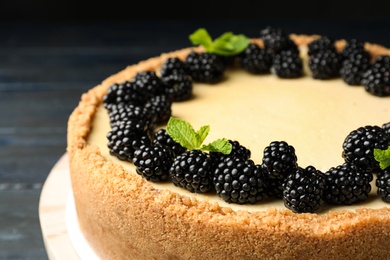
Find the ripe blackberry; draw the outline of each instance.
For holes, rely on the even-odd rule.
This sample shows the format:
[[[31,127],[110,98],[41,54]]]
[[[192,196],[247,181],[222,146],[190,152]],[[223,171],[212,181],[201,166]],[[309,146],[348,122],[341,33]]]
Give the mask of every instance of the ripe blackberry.
[[[212,162],[209,154],[203,152],[199,150],[189,150],[175,157],[170,169],[170,177],[175,186],[181,187],[191,192],[196,193],[206,193],[214,189],[212,177]]]
[[[311,72],[314,79],[320,79],[322,80],[337,77],[340,75],[339,73],[341,66],[342,61],[341,56],[338,52],[331,50],[323,50],[325,51],[320,51],[314,54],[309,56],[308,64]]]
[[[197,82],[210,83],[214,83],[218,82],[222,79],[224,75],[225,67],[221,59],[218,55],[210,53],[204,52],[199,53],[191,51],[188,55],[185,60],[187,74],[189,74],[193,80]]]
[[[259,31],[261,32],[260,33],[260,37],[263,41],[264,45],[264,47],[270,50],[274,53],[277,53],[284,49],[291,47],[291,42],[288,34],[281,29],[282,28],[277,28],[269,26]]]
[[[382,127],[384,130],[386,134],[390,136],[390,122],[383,124]]]
[[[349,85],[361,85],[363,76],[370,64],[370,54],[366,51],[360,51],[357,50],[353,51],[348,51],[349,55],[344,58],[340,71],[340,75],[343,80]]]
[[[128,81],[124,81],[126,82],[112,84],[108,89],[107,92],[103,98],[103,103],[105,108],[110,109],[111,106],[116,105],[114,106],[121,105],[126,105],[131,103],[139,105],[143,105],[147,98],[140,92],[136,91],[137,88],[135,83]]]
[[[232,145],[232,149],[230,153],[231,154],[225,154],[218,152],[211,152],[209,153],[215,164],[217,164],[221,161],[228,157],[233,158],[241,158],[245,160],[250,159],[251,155],[251,150],[246,147],[242,145],[236,140],[228,140],[228,142]]]
[[[303,75],[303,63],[298,53],[294,51],[288,50],[282,50],[277,54],[275,55],[272,66],[271,71],[281,78],[297,78]]]
[[[182,73],[172,73],[172,74],[162,77],[162,81],[164,85],[164,88],[163,93],[173,102],[178,101],[182,101],[187,100],[191,98],[193,93],[193,83],[191,78],[188,74]]]
[[[144,109],[145,109],[144,113],[148,113],[152,115],[155,119],[151,120],[154,121],[157,125],[167,123],[172,114],[172,110],[171,108],[172,104],[172,101],[165,95],[156,95],[148,100],[145,104]]]
[[[319,38],[315,39],[308,44],[308,55],[311,56],[317,54],[318,52],[322,52],[327,50],[336,51],[334,39],[330,38],[326,36],[322,36]]]
[[[264,169],[266,176],[268,180],[268,190],[269,196],[277,197],[278,198],[282,198],[283,193],[283,189],[282,184],[289,173],[290,174],[295,172],[298,167],[297,161],[297,157],[295,153],[295,148],[284,141],[273,141],[266,147],[264,149],[262,161],[262,168]]]
[[[175,74],[179,74],[186,73],[186,69],[184,61],[183,61],[177,57],[169,57],[171,58],[167,58],[163,63],[160,69],[160,73],[161,77],[170,76],[168,75]]]
[[[270,50],[266,48],[262,48],[258,46],[258,45],[254,43],[250,43],[247,47],[243,52],[239,54],[239,58],[238,59],[240,67],[245,70],[255,74],[263,74],[270,73],[272,62],[273,56]]]
[[[150,99],[152,97],[156,95],[161,94],[161,92],[163,88],[163,84],[159,76],[153,71],[139,71],[131,80],[131,82],[135,83],[136,87],[135,86],[135,91],[146,98],[143,99],[146,101]]]
[[[383,56],[378,56],[376,59],[366,71],[363,75],[362,83],[366,91],[371,94],[377,96],[381,97],[390,95],[390,56],[385,55]]]
[[[386,134],[385,130],[379,126],[375,126],[367,125],[368,126],[360,127],[350,132],[345,139],[343,143],[343,149],[342,156],[346,162],[353,163],[364,170],[374,173],[380,170],[379,163],[375,159],[373,154],[374,148],[382,149],[383,150],[387,149],[390,144],[390,136]]]
[[[132,130],[129,126],[129,124],[124,123],[113,126],[106,136],[108,140],[107,146],[109,149],[110,154],[116,157],[121,160],[132,162],[134,155],[134,151],[138,149],[141,146],[150,144],[151,142],[149,135],[145,132],[139,133]]]
[[[321,172],[312,166],[309,166],[304,169],[300,167],[294,172],[288,175],[283,183],[283,201],[285,206],[289,209],[296,213],[307,213],[305,212],[313,213],[319,211],[323,202],[323,194],[326,184],[326,182],[322,172]]]
[[[108,113],[111,126],[113,126],[118,123],[120,123],[124,121],[136,120],[137,121],[144,121],[144,110],[143,106],[131,103],[126,105],[122,104],[116,105],[117,104],[112,104],[108,109]]]
[[[373,179],[373,174],[369,173],[368,172],[352,163],[346,162],[342,164],[335,167],[331,167],[328,171],[325,172],[326,183],[326,187],[324,191],[324,200],[331,204],[338,204],[349,205],[358,203],[363,201],[367,199],[369,194],[371,190],[371,185],[370,183]]]
[[[182,146],[178,143],[173,140],[167,132],[166,129],[162,129],[159,129],[154,135],[153,143],[162,145],[167,147],[173,152],[174,156],[175,157],[181,154],[187,150],[186,148]]]
[[[136,172],[140,175],[147,180],[154,182],[160,182],[165,181],[169,179],[169,170],[173,162],[173,155],[170,150],[165,147],[161,145],[141,145],[138,149],[134,151],[134,155],[133,162],[136,167]]]
[[[387,167],[387,168],[378,172],[376,181],[375,183],[377,188],[377,194],[382,200],[386,202],[390,202],[390,167]]]
[[[255,165],[252,160],[245,160],[239,157],[235,158],[228,157],[219,163],[215,169],[213,179],[217,195],[225,201],[229,203],[246,204],[250,203],[253,204],[261,200],[266,197],[265,188],[265,177],[260,165]]]
[[[341,53],[344,58],[346,58],[357,51],[358,52],[366,52],[364,47],[365,43],[357,39],[350,39],[350,40],[346,42],[346,44]]]

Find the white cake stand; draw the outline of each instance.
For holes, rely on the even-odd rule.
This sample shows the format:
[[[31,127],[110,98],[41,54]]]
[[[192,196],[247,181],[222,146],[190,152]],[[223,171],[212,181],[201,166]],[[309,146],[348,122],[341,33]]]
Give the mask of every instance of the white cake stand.
[[[80,231],[77,218],[71,185],[69,172],[68,155],[65,153],[54,166],[48,176],[42,189],[39,204],[39,215],[41,228],[44,242],[49,259],[54,260],[83,260],[81,259],[95,260],[99,259]]]

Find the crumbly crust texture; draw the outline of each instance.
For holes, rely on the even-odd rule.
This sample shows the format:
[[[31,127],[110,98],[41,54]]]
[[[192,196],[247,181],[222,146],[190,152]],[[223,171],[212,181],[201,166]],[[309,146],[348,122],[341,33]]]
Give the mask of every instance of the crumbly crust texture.
[[[129,66],[83,94],[78,105],[69,117],[67,138],[71,180],[80,229],[95,251],[103,259],[306,259],[389,259],[389,250],[387,244],[390,239],[390,208],[374,209],[360,209],[355,212],[345,211],[330,212],[322,215],[306,213],[297,214],[287,210],[271,209],[261,212],[234,211],[230,208],[221,207],[216,203],[202,202],[165,190],[158,190],[136,173],[128,172],[120,166],[105,160],[96,146],[88,144],[87,139],[90,132],[93,118],[109,86],[115,83],[131,79],[137,72],[151,70],[159,67],[167,57],[175,56],[184,59],[191,50],[202,51],[202,47],[191,47],[161,55]],[[292,39],[299,45],[305,45],[319,36],[291,35]],[[377,55],[390,53],[385,47],[367,43],[367,50]],[[337,48],[343,48],[345,41],[337,41]],[[261,41],[253,40],[261,45]]]

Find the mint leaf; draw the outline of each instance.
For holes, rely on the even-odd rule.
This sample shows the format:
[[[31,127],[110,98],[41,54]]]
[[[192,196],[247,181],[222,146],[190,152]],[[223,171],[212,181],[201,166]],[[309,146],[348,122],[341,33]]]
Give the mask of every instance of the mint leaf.
[[[190,41],[195,45],[202,45],[207,51],[207,49],[211,49],[213,44],[213,41],[207,30],[203,28],[200,28],[197,30],[189,36]]]
[[[206,150],[212,152],[220,152],[227,155],[228,153],[229,155],[232,149],[232,145],[227,139],[223,138],[212,142],[212,143],[209,144],[201,147],[201,150]]]
[[[224,138],[216,140],[211,143],[207,145],[202,145],[208,134],[210,130],[210,126],[206,125],[201,127],[198,131],[195,131],[193,127],[188,122],[184,120],[179,118],[171,117],[167,124],[166,130],[169,135],[173,140],[189,150],[200,150],[214,152],[220,152],[224,154],[231,154],[232,146],[228,140]]]
[[[202,45],[207,52],[225,56],[232,56],[240,53],[245,50],[249,43],[249,39],[242,34],[236,35],[231,32],[227,32],[223,34],[219,37],[214,40],[214,42],[212,38],[205,28],[200,28],[189,36],[191,42],[195,45]]]
[[[196,133],[193,128],[189,123],[182,119],[171,117],[168,122],[167,125],[166,130],[167,132],[175,142],[177,142],[183,146],[184,147],[191,150],[193,149],[197,149],[199,147],[198,138]]]
[[[207,126],[203,126],[196,132],[196,136],[198,141],[198,146],[199,148],[207,136],[210,130],[210,128],[207,124]]]
[[[383,170],[390,166],[390,145],[386,150],[382,150],[380,149],[374,148],[374,156],[375,160],[379,162],[380,166],[381,169]]]

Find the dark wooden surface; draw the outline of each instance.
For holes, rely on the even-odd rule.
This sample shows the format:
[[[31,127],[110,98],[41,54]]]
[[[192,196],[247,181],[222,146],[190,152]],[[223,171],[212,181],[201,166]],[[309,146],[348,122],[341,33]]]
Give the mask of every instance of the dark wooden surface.
[[[38,205],[41,189],[50,170],[66,149],[66,129],[68,117],[79,101],[81,94],[97,84],[105,78],[129,65],[164,52],[189,46],[188,35],[200,27],[206,27],[214,38],[226,31],[245,34],[251,37],[258,37],[259,30],[268,25],[283,28],[287,33],[322,34],[337,38],[355,38],[380,44],[390,47],[390,21],[382,19],[377,21],[327,21],[247,20],[235,21],[231,20],[197,21],[193,20],[133,21],[35,22],[0,21],[0,187],[0,259],[47,259],[39,224]]]

